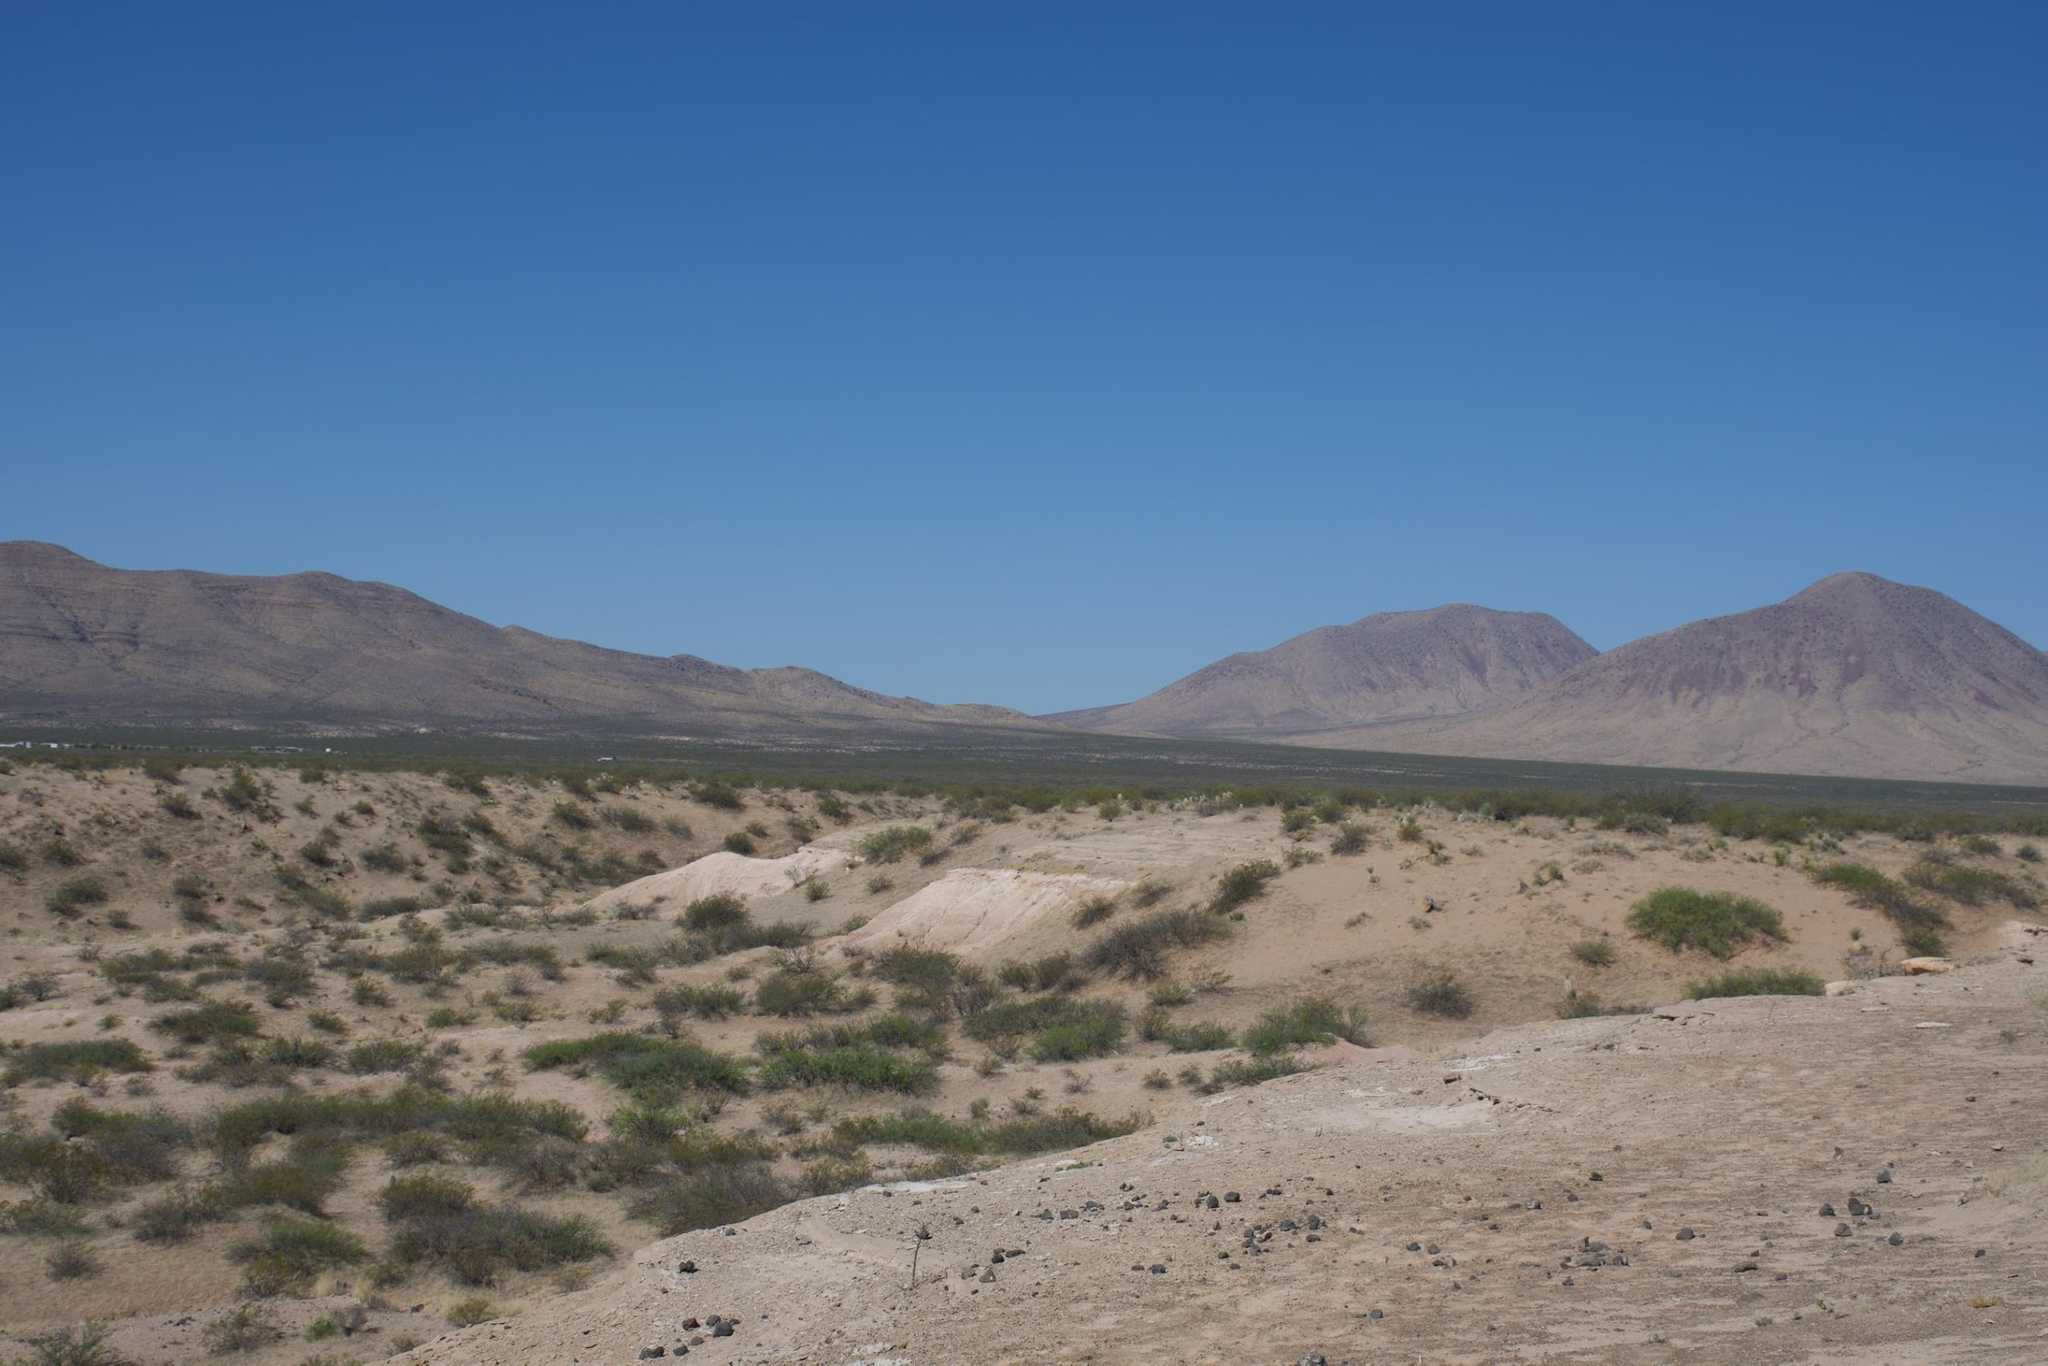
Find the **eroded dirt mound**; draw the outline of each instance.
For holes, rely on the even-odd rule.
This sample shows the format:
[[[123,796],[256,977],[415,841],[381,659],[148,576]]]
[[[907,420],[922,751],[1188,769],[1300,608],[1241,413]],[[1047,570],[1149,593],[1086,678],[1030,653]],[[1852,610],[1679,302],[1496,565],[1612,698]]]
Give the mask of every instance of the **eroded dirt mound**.
[[[2006,1033],[2038,1013],[2048,970],[2011,961],[1933,978],[1884,978],[1841,998],[1745,998],[1501,1031],[1439,1058],[1369,1054],[1249,1090],[1168,1102],[1155,1127],[1053,1160],[1028,1161],[948,1181],[867,1188],[653,1244],[594,1286],[526,1314],[445,1337],[402,1359],[417,1363],[632,1362],[657,1347],[714,1362],[1215,1361],[1571,1361],[1575,1362],[2020,1361],[2048,1355],[2048,1238],[2041,1221],[2048,1176],[2038,1115],[2048,1052]]]
[[[958,869],[898,902],[841,942],[850,948],[878,950],[906,943],[967,953],[984,952],[1028,930],[1047,917],[1070,912],[1092,897],[1116,897],[1129,885],[1122,880],[1078,874],[1046,874],[1014,869]]]
[[[779,858],[756,858],[723,851],[708,854],[681,867],[645,877],[600,894],[587,904],[600,912],[619,905],[657,905],[678,910],[698,898],[727,893],[745,898],[774,896],[788,891],[814,876],[826,876],[846,868],[852,860],[848,851],[813,845]]]

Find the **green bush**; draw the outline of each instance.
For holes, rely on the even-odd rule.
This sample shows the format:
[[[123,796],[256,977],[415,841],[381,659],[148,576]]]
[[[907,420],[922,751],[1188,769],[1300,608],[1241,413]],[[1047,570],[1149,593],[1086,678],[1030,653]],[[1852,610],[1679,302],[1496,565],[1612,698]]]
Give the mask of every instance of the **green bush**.
[[[1170,949],[1194,947],[1229,935],[1228,923],[1211,914],[1194,911],[1157,911],[1123,923],[1106,933],[1086,950],[1085,961],[1091,968],[1134,979],[1155,979],[1165,974],[1167,953]]]
[[[534,1272],[609,1256],[613,1249],[590,1222],[580,1217],[552,1217],[508,1207],[485,1207],[467,1204],[455,1209],[416,1210],[400,1220],[391,1237],[389,1255],[394,1263],[404,1266],[437,1265],[459,1284],[470,1286],[497,1285],[507,1271]]]
[[[229,1259],[245,1266],[245,1286],[250,1293],[263,1296],[305,1291],[321,1273],[366,1261],[369,1253],[360,1238],[337,1224],[281,1217],[271,1220],[261,1235],[230,1247]]]
[[[1907,886],[1866,865],[1840,860],[1813,871],[1816,882],[1845,889],[1852,904],[1884,913],[1900,929],[1902,940],[1916,953],[1939,955],[1947,948],[1941,932],[1949,923],[1946,915],[1914,894]]]
[[[696,1230],[736,1224],[792,1200],[795,1194],[765,1164],[749,1162],[706,1166],[663,1184],[628,1206],[629,1217],[653,1224],[665,1238]]]
[[[1075,928],[1083,929],[1090,928],[1113,915],[1118,908],[1114,899],[1104,896],[1096,896],[1088,899],[1076,910],[1072,918],[1072,923]]]
[[[1364,1012],[1355,1007],[1348,1012],[1342,1011],[1328,997],[1310,997],[1287,1007],[1270,1009],[1244,1035],[1244,1046],[1256,1056],[1267,1057],[1299,1046],[1329,1044],[1339,1038],[1361,1045],[1367,1043]]]
[[[1617,953],[1612,943],[1604,939],[1582,940],[1572,945],[1571,952],[1578,961],[1592,967],[1609,967],[1617,960]]]
[[[1133,1132],[1144,1122],[1140,1115],[1112,1122],[1069,1107],[1053,1113],[1018,1117],[1001,1123],[962,1124],[924,1110],[905,1110],[893,1115],[843,1120],[834,1126],[834,1137],[845,1145],[877,1144],[912,1146],[957,1156],[1000,1155],[1017,1156],[1075,1148]]]
[[[216,1043],[235,1038],[254,1038],[260,1031],[260,1025],[253,1013],[242,1007],[219,1001],[209,1001],[187,1010],[169,1012],[153,1020],[150,1027],[188,1045]]]
[[[1264,894],[1268,883],[1280,875],[1280,867],[1268,860],[1254,860],[1235,866],[1223,875],[1217,892],[1211,901],[1210,909],[1220,914],[1234,910]]]
[[[726,835],[722,842],[722,848],[727,852],[750,857],[756,854],[756,845],[753,837],[744,831],[735,831]]]
[[[1667,885],[1636,902],[1626,921],[1632,931],[1675,952],[1696,947],[1725,960],[1743,946],[1759,938],[1783,941],[1788,938],[1780,913],[1757,900],[1725,892],[1703,892]]]
[[[1797,995],[1818,996],[1824,993],[1824,985],[1819,977],[1804,971],[1773,968],[1747,968],[1727,971],[1712,977],[1691,982],[1686,990],[1691,999],[1765,995]]]
[[[684,1090],[697,1089],[742,1094],[749,1088],[746,1070],[737,1060],[687,1042],[616,1032],[539,1044],[526,1049],[523,1060],[531,1071],[587,1065],[611,1083],[646,1103],[664,1103]]]
[[[1076,1002],[1077,1010],[1067,1017],[1043,1029],[1031,1045],[1031,1056],[1039,1062],[1067,1062],[1108,1055],[1117,1051],[1121,1046],[1126,1026],[1125,1013],[1121,1006],[1111,1002]]]
[[[2038,894],[2024,882],[1996,870],[1956,865],[1944,865],[1932,860],[1924,859],[1907,869],[1903,877],[1908,883],[1943,896],[1966,906],[1977,907],[1990,901],[2003,900],[2020,909],[2035,909],[2041,904]]]
[[[1466,1018],[1472,1014],[1476,1003],[1469,989],[1447,967],[1431,971],[1407,990],[1406,997],[1409,1006],[1418,1012],[1452,1018]]]
[[[874,832],[862,838],[856,845],[857,853],[867,862],[885,864],[897,862],[907,854],[924,850],[932,843],[932,832],[923,826],[893,826]]]
[[[786,1017],[843,1011],[857,1007],[853,999],[845,995],[832,977],[818,971],[782,969],[764,978],[756,987],[755,1008],[760,1013]]]
[[[139,1047],[126,1039],[97,1039],[77,1041],[43,1042],[29,1044],[8,1055],[5,1081],[9,1086],[32,1080],[58,1080],[87,1081],[100,1072],[136,1073],[150,1071],[152,1065]]]
[[[97,875],[85,874],[65,879],[47,894],[44,904],[50,912],[66,918],[76,915],[87,906],[102,904],[108,900],[108,892],[105,883]]]
[[[469,1184],[455,1178],[431,1173],[412,1173],[391,1178],[378,1197],[379,1206],[387,1223],[423,1216],[453,1214],[469,1209],[475,1203],[475,1191]]]
[[[1206,1094],[1233,1087],[1254,1085],[1309,1070],[1309,1066],[1290,1052],[1261,1058],[1225,1060],[1213,1068],[1209,1079],[1198,1088]]]
[[[796,1086],[839,1085],[861,1090],[920,1094],[937,1088],[937,1068],[925,1058],[905,1056],[872,1044],[843,1046],[818,1050],[796,1049],[778,1053],[760,1069],[759,1082],[768,1091]]]

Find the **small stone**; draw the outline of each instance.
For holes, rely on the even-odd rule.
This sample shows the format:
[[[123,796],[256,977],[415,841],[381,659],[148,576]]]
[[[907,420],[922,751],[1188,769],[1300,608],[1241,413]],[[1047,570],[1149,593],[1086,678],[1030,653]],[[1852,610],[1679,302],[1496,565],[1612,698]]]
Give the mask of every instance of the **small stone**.
[[[1738,1274],[1750,1272],[1753,1272],[1759,1269],[1758,1263],[1754,1261],[1746,1261],[1737,1264],[1733,1267],[1733,1271]]]
[[[1381,1320],[1385,1317],[1383,1311],[1378,1309],[1369,1310],[1368,1318],[1372,1321],[1376,1322]]]
[[[1237,1203],[1241,1201],[1241,1196],[1239,1192],[1233,1191],[1227,1191],[1223,1197],[1224,1202],[1229,1203]]]
[[[1845,1222],[1839,1222],[1834,1231],[1834,1236],[1841,1238],[1852,1236],[1853,1232],[1852,1226]]]
[[[1886,1241],[1890,1246],[1899,1246],[1903,1244],[1904,1240],[1903,1235],[1897,1232],[1893,1232]]]
[[[1691,1241],[1697,1236],[1694,1230],[1690,1226],[1680,1228],[1676,1235],[1676,1241]]]
[[[720,1320],[712,1328],[712,1337],[729,1337],[734,1335],[734,1325],[728,1321]]]
[[[678,1269],[679,1273],[684,1274],[694,1274],[698,1271],[698,1267],[694,1260],[685,1260],[679,1264]]]
[[[1836,1217],[1837,1212],[1832,1203],[1824,1202],[1819,1209],[1819,1216],[1831,1218]]]
[[[1412,1241],[1406,1245],[1406,1250],[1412,1252],[1420,1252],[1422,1248],[1421,1242]]]
[[[1151,1275],[1163,1275],[1167,1274],[1167,1268],[1164,1264],[1154,1263],[1148,1268]]]
[[[643,1360],[661,1359],[667,1356],[667,1348],[663,1345],[652,1345],[641,1348],[638,1354],[638,1359]]]
[[[1891,1169],[1887,1168],[1881,1168],[1876,1174],[1876,1181],[1880,1184],[1890,1184],[1893,1180]]]

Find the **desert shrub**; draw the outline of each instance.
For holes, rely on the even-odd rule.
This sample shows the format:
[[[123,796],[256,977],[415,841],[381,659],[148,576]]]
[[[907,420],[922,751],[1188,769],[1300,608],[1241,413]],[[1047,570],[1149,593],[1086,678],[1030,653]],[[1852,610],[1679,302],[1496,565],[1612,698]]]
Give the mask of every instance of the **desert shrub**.
[[[37,1196],[21,1201],[0,1204],[0,1232],[19,1236],[42,1237],[74,1237],[88,1232],[88,1226],[76,1205]]]
[[[1113,915],[1117,908],[1115,899],[1104,896],[1096,896],[1088,899],[1076,910],[1072,918],[1072,923],[1076,929],[1085,929],[1090,928]]]
[[[679,985],[662,990],[654,996],[652,1003],[670,1033],[675,1032],[673,1022],[685,1016],[707,1019],[719,1019],[743,1011],[748,999],[739,989],[717,984],[699,986]]]
[[[1960,842],[1965,851],[1971,854],[1982,856],[2000,856],[2004,852],[2000,842],[1986,835],[1971,833],[1961,837]]]
[[[19,846],[0,840],[0,870],[20,875],[27,868],[29,860],[27,855]]]
[[[733,831],[725,836],[722,842],[722,847],[725,851],[749,857],[755,855],[757,846],[753,837],[745,831]]]
[[[1703,892],[1667,885],[1636,902],[1627,919],[1630,930],[1675,952],[1697,947],[1723,960],[1754,939],[1787,940],[1781,914],[1759,901],[1725,892]]]
[[[868,1043],[821,1049],[800,1048],[776,1053],[760,1070],[759,1080],[764,1089],[777,1090],[794,1086],[839,1085],[861,1090],[919,1094],[937,1088],[937,1068],[926,1058],[906,1056]]]
[[[168,792],[159,797],[159,808],[175,819],[191,821],[200,819],[201,813],[198,807],[182,792]]]
[[[583,808],[572,802],[558,802],[553,805],[550,818],[555,822],[571,830],[586,831],[593,828],[594,822]]]
[[[820,792],[816,798],[816,808],[820,815],[839,824],[849,823],[853,818],[853,811],[839,796],[829,792]]]
[[[1932,859],[1923,859],[1907,869],[1903,876],[1906,882],[1967,906],[1978,907],[1989,901],[2003,900],[2020,909],[2035,909],[2041,904],[2038,894],[2025,883],[1999,871],[1961,865],[1944,865]]]
[[[457,1209],[415,1210],[397,1223],[390,1240],[388,1257],[399,1266],[437,1265],[459,1284],[474,1286],[496,1285],[507,1271],[534,1272],[609,1256],[612,1250],[592,1223],[580,1217],[553,1217],[506,1206],[488,1207],[466,1204]]]
[[[1431,970],[1409,988],[1405,996],[1409,1006],[1418,1012],[1452,1018],[1467,1018],[1473,1013],[1475,1002],[1470,990],[1447,967]]]
[[[17,1361],[16,1366],[133,1366],[131,1359],[120,1354],[107,1341],[110,1329],[105,1323],[96,1321],[79,1327],[68,1327],[25,1339],[31,1355]]]
[[[230,1207],[217,1190],[210,1187],[177,1190],[142,1204],[131,1216],[130,1226],[136,1238],[146,1243],[173,1244],[186,1242],[205,1224],[221,1221],[229,1217]]]
[[[1628,833],[1642,835],[1662,835],[1668,833],[1670,823],[1664,815],[1635,807],[1609,811],[1598,818],[1597,825],[1602,830],[1618,830]]]
[[[379,1208],[388,1223],[417,1217],[457,1213],[471,1207],[475,1201],[475,1190],[467,1183],[455,1178],[431,1173],[415,1173],[392,1177],[378,1197]]]
[[[104,1110],[76,1098],[59,1107],[50,1120],[53,1131],[82,1142],[104,1162],[111,1179],[126,1183],[144,1183],[171,1179],[177,1173],[178,1153],[193,1141],[191,1128],[163,1109],[139,1112]]]
[[[1066,1062],[1107,1055],[1118,1050],[1121,1046],[1126,1027],[1125,1011],[1112,1001],[1075,1002],[1076,1009],[1039,1032],[1030,1049],[1032,1057],[1039,1062]]]
[[[283,1206],[313,1216],[324,1216],[326,1200],[339,1189],[350,1161],[347,1146],[315,1136],[302,1136],[285,1157],[272,1161],[244,1166],[232,1171],[217,1188],[218,1197],[231,1208],[271,1205]]]
[[[899,1003],[911,1008],[937,1010],[945,1009],[951,991],[961,974],[963,965],[954,955],[941,950],[928,950],[899,945],[878,955],[869,964],[873,975],[897,988]]]
[[[846,994],[833,977],[819,971],[783,969],[770,974],[756,986],[755,1007],[759,1013],[786,1017],[845,1011],[860,1008],[857,999]]]
[[[306,1290],[324,1272],[365,1262],[369,1254],[361,1239],[339,1225],[308,1219],[279,1217],[268,1222],[260,1236],[233,1245],[228,1252],[229,1259],[245,1267],[245,1286],[253,1295],[266,1296]]]
[[[1611,942],[1603,939],[1591,939],[1577,942],[1571,948],[1572,955],[1580,962],[1593,967],[1610,967],[1616,960],[1616,952]]]
[[[46,1270],[50,1279],[59,1281],[88,1278],[99,1275],[102,1265],[93,1249],[84,1243],[65,1242],[52,1249],[46,1257]]]
[[[282,1339],[283,1331],[269,1311],[259,1306],[244,1304],[224,1312],[205,1327],[202,1333],[202,1340],[211,1356],[221,1356],[249,1352]]]
[[[728,893],[721,893],[693,900],[683,912],[678,923],[688,931],[698,933],[713,933],[737,927],[745,923],[749,915],[744,903],[739,897]]]
[[[745,802],[741,792],[722,782],[706,781],[692,786],[691,795],[695,800],[718,809],[736,811],[744,808]]]
[[[1120,976],[1153,980],[1166,972],[1166,955],[1169,949],[1192,947],[1229,935],[1228,924],[1204,912],[1184,911],[1159,911],[1125,922],[1105,934],[1086,950],[1085,960],[1089,967]]]
[[[47,840],[42,848],[42,856],[45,862],[58,867],[77,867],[85,861],[83,854],[64,836],[56,835]]]
[[[414,1065],[420,1058],[423,1050],[420,1045],[396,1039],[364,1041],[350,1048],[346,1056],[347,1070],[358,1075],[366,1075],[403,1071]]]
[[[1232,1032],[1223,1024],[1212,1022],[1199,1022],[1186,1025],[1168,1025],[1160,1031],[1159,1037],[1172,1052],[1188,1052],[1211,1051],[1232,1047],[1235,1041]]]
[[[364,849],[359,856],[360,862],[366,867],[380,872],[401,873],[410,868],[410,861],[395,843],[386,842]]]
[[[705,1166],[665,1183],[628,1205],[629,1217],[653,1224],[663,1236],[738,1223],[794,1199],[794,1193],[763,1163],[749,1162]]]
[[[1208,1079],[1197,1088],[1206,1094],[1233,1087],[1254,1085],[1309,1070],[1309,1066],[1291,1053],[1280,1053],[1268,1057],[1225,1060],[1214,1067]]]
[[[439,1134],[469,1146],[473,1156],[525,1148],[544,1136],[579,1141],[587,1129],[587,1120],[574,1108],[560,1102],[519,1100],[496,1092],[454,1098],[411,1086],[382,1096],[359,1092],[341,1095],[290,1093],[256,1099],[220,1111],[213,1120],[211,1140],[226,1161],[236,1161],[272,1134],[322,1136],[337,1139],[389,1139],[401,1134]]]
[[[1309,997],[1290,1006],[1267,1010],[1245,1034],[1244,1046],[1256,1056],[1267,1057],[1299,1046],[1328,1044],[1339,1038],[1358,1044],[1366,1043],[1364,1012],[1357,1008],[1342,1012],[1328,997]]]
[[[749,1086],[745,1069],[737,1060],[685,1041],[656,1039],[641,1035],[613,1032],[577,1039],[537,1044],[525,1050],[524,1061],[531,1071],[587,1065],[613,1084],[645,1103],[662,1104],[689,1088],[743,1094]]]
[[[606,824],[626,833],[639,834],[651,833],[656,827],[656,822],[635,806],[624,804],[601,808],[600,817]]]
[[[1268,883],[1279,876],[1280,868],[1269,860],[1254,860],[1235,866],[1223,875],[1218,889],[1210,904],[1210,910],[1219,913],[1225,913],[1236,909],[1262,895]]]
[[[892,826],[872,833],[862,838],[856,846],[857,852],[867,862],[885,864],[897,862],[907,854],[924,850],[932,843],[932,832],[923,826]]]
[[[187,1045],[216,1043],[235,1038],[252,1038],[260,1032],[259,1020],[248,1009],[222,1001],[207,1001],[190,1009],[169,1012],[151,1021],[151,1028]]]
[[[54,914],[68,918],[76,915],[86,907],[104,903],[109,897],[104,881],[96,875],[86,874],[65,879],[48,893],[45,900],[46,908]]]
[[[1025,1000],[1004,1001],[963,1016],[962,1029],[971,1038],[981,1042],[1015,1038],[1040,1032],[1058,1025],[1081,1021],[1107,1003],[1090,1003],[1063,996],[1049,996]]]
[[[458,1328],[472,1326],[489,1321],[498,1315],[496,1308],[488,1297],[472,1296],[455,1302],[448,1307],[446,1316],[450,1324]]]
[[[892,1115],[843,1120],[834,1126],[834,1138],[850,1147],[865,1144],[905,1145],[959,1156],[1024,1155],[1079,1147],[1132,1132],[1144,1121],[1138,1115],[1114,1122],[1069,1107],[1053,1113],[1018,1117],[1006,1122],[962,1124],[922,1109],[905,1110]]]
[[[1946,950],[1941,931],[1949,921],[1940,910],[1927,904],[1903,883],[1888,877],[1872,867],[1854,862],[1838,861],[1815,869],[1812,876],[1820,883],[1845,889],[1852,904],[1881,911],[1897,925],[1905,942],[1917,952],[1938,955]]]
[[[1330,851],[1333,855],[1346,856],[1363,852],[1370,846],[1370,831],[1364,826],[1355,822],[1345,821],[1340,824],[1331,840]]]
[[[13,1085],[32,1080],[59,1080],[88,1081],[99,1072],[137,1073],[152,1070],[148,1058],[136,1044],[124,1039],[97,1039],[31,1043],[7,1055],[6,1084]]]
[[[1819,977],[1807,972],[1789,969],[1756,967],[1730,970],[1711,977],[1691,982],[1686,989],[1691,999],[1763,995],[1822,995],[1825,987]]]

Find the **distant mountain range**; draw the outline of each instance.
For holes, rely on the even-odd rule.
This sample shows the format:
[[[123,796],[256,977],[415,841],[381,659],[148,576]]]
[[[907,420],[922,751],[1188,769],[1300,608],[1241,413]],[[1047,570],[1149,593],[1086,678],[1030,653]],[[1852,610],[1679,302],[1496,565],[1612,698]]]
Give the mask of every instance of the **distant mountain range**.
[[[655,658],[481,622],[393,586],[313,572],[271,577],[111,569],[51,544],[0,542],[0,720],[223,726],[333,727],[374,732],[427,727],[471,730],[765,734],[941,727],[1045,727],[1020,713],[999,707],[947,706],[873,693],[803,668],[736,669],[688,655]]]
[[[1856,572],[1825,578],[1781,604],[1693,623],[1598,654],[1551,617],[1462,607],[1381,615],[1304,634],[1264,651],[1231,656],[1137,701],[1049,718],[1108,733],[1252,738],[1335,748],[1823,775],[2048,784],[2048,655],[1941,593]]]
[[[528,734],[556,733],[778,737],[916,733],[962,728],[1258,740],[1353,749],[1657,766],[2048,785],[2048,655],[1942,594],[1858,573],[1832,575],[1782,603],[1684,626],[1599,654],[1553,617],[1463,605],[1381,614],[1308,632],[1266,650],[1231,655],[1136,701],[1037,718],[995,706],[940,705],[866,691],[805,668],[735,669],[689,655],[645,656],[488,624],[389,585],[314,573],[269,577],[112,569],[43,542],[0,542],[0,725],[95,724]]]
[[[1134,702],[1053,715],[1062,724],[1109,733],[1246,738],[1304,737],[1369,724],[1461,714],[1517,700],[1596,655],[1593,648],[1549,614],[1503,612],[1458,603],[1429,610],[1375,614],[1347,625],[1318,628],[1266,650],[1234,654]]]

